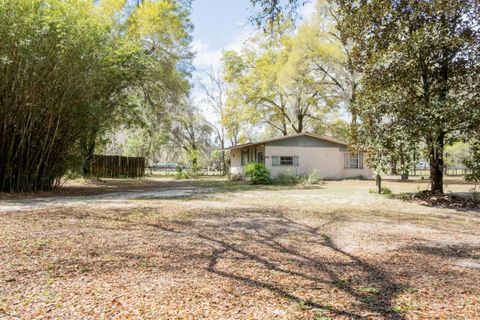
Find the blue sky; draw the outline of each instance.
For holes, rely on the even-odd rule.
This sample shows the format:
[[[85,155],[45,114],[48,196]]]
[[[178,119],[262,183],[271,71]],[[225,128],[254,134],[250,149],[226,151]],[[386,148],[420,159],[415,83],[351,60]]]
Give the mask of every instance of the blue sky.
[[[251,8],[249,0],[194,0],[192,10],[192,20],[195,27],[193,43],[194,50],[198,52],[194,63],[197,68],[203,68],[212,65],[218,65],[220,61],[222,49],[239,49],[242,43],[253,30],[252,26],[248,22],[248,17],[250,16]]]

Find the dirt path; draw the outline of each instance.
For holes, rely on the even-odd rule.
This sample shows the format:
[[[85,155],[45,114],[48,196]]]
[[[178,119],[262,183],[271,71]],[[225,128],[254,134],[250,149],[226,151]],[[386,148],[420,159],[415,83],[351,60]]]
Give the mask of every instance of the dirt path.
[[[135,191],[119,192],[95,195],[79,196],[64,196],[42,197],[24,199],[4,200],[0,200],[0,212],[17,211],[22,211],[63,207],[73,207],[94,206],[102,208],[126,208],[136,206],[128,200],[150,199],[148,198],[163,199],[193,196],[193,195],[208,192],[209,188],[187,187],[156,190],[150,190],[146,191],[141,189]]]

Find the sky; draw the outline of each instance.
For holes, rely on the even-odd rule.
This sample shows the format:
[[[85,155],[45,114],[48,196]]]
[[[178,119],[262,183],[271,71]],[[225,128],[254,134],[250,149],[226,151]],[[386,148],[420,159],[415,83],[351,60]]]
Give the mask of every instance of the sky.
[[[239,50],[243,43],[254,30],[254,27],[249,23],[248,19],[252,12],[250,0],[194,0],[192,10],[192,21],[195,27],[193,38],[193,49],[197,53],[194,64],[197,69],[204,69],[212,65],[218,67],[221,63],[222,50]],[[302,16],[307,17],[313,13],[314,5],[311,3],[305,6],[302,11]]]
[[[243,42],[253,30],[253,28],[248,21],[251,11],[250,0],[194,0],[192,10],[192,21],[195,27],[193,38],[193,48],[197,54],[193,64],[199,69],[205,68],[211,65],[217,66],[220,65],[222,50],[231,49],[240,49]]]

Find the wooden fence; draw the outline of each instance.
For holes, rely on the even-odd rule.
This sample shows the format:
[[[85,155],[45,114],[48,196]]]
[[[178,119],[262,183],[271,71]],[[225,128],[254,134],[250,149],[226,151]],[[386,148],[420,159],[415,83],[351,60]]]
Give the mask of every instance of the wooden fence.
[[[133,178],[144,177],[146,164],[145,158],[141,157],[126,157],[120,156],[98,155],[94,155],[91,164],[91,175],[100,178]]]

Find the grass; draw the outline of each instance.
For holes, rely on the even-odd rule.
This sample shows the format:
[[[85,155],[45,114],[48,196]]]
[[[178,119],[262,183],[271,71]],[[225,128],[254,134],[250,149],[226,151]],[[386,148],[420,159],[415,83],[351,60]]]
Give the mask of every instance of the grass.
[[[114,202],[102,201],[69,207],[59,206],[22,212],[1,212],[0,237],[0,318],[103,318],[182,319],[189,318],[220,319],[349,319],[354,318],[385,319],[476,318],[480,311],[480,264],[477,258],[480,245],[480,213],[475,211],[438,208],[392,198],[369,195],[368,190],[374,186],[374,181],[330,181],[320,186],[255,186],[213,178],[201,178],[195,181],[147,180],[131,182],[107,181],[102,184],[106,190],[128,192],[182,188],[209,190],[193,197],[155,198]],[[396,194],[413,192],[428,185],[419,179],[407,182],[384,180],[382,184]],[[77,189],[81,195],[100,193],[98,185],[70,188],[69,197]],[[467,192],[472,186],[452,179],[448,187],[450,191]]]

